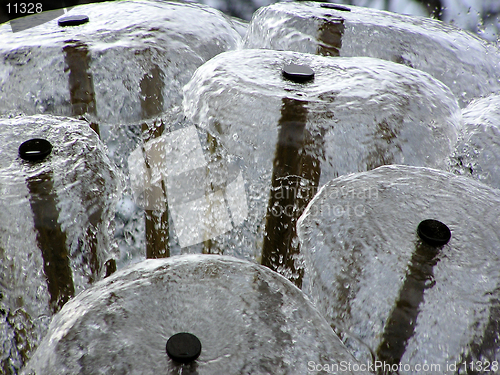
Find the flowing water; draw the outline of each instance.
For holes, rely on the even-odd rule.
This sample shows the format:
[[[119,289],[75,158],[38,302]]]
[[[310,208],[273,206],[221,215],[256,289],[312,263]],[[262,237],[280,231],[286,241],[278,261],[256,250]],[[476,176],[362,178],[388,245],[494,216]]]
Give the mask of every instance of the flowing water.
[[[206,255],[189,255],[166,259],[148,260],[118,272],[80,295],[67,304],[55,319],[41,347],[23,373],[50,374],[93,374],[99,372],[105,374],[132,374],[158,373],[181,374],[274,374],[307,373],[311,363],[321,366],[348,363],[353,367],[357,363],[315,308],[293,284],[270,270],[236,258]],[[202,346],[201,355],[195,363],[186,365],[176,364],[165,355],[165,345],[170,336],[179,332],[188,332],[198,337]],[[346,374],[364,374],[360,371],[345,371]]]
[[[331,325],[361,364],[380,359],[390,363],[437,363],[444,367],[449,363],[498,360],[499,335],[498,212],[498,95],[485,96],[499,90],[499,48],[455,27],[430,20],[355,7],[304,3],[276,4],[259,10],[249,25],[204,5],[161,1],[127,0],[74,7],[65,15],[86,14],[90,21],[80,26],[60,27],[57,19],[15,32],[8,24],[0,25],[0,208],[0,300],[1,374],[15,374],[28,361],[47,331],[52,316],[56,316],[46,340],[30,366],[52,374],[84,370],[95,374],[95,365],[113,373],[141,373],[145,369],[173,373],[276,373],[292,366],[305,374],[309,360],[322,365],[311,373],[328,373],[328,365],[343,360],[356,363],[327,325]],[[184,327],[193,327],[206,344],[197,365],[177,367],[165,355],[166,338]],[[432,251],[416,237],[416,225],[426,218],[438,218],[452,229],[451,243]],[[46,138],[54,145],[51,156],[33,165],[18,158],[18,146],[29,138]],[[290,63],[310,67],[315,76],[297,79],[282,72]],[[229,255],[233,258],[190,256],[129,266],[145,259],[195,253]],[[281,274],[312,297],[327,323],[293,285],[254,263],[259,263]],[[90,286],[118,268],[124,272]]]
[[[331,179],[349,173],[369,170],[382,165],[397,163],[446,169],[449,165],[449,158],[461,127],[459,107],[453,95],[444,85],[427,74],[401,65],[370,58],[351,58],[337,59],[300,53],[263,50],[243,50],[220,54],[201,67],[186,86],[183,103],[186,116],[217,138],[227,151],[242,159],[249,211],[247,219],[237,230],[247,238],[243,243],[234,242],[234,248],[262,250],[261,262],[291,279],[300,287],[304,272],[294,229],[298,218],[319,187]],[[315,78],[309,82],[297,83],[286,79],[281,71],[290,62],[311,67]],[[231,238],[238,238],[233,232],[228,233]]]
[[[500,95],[493,95],[485,98],[475,100],[470,105],[463,109],[462,114],[464,126],[452,156],[452,162],[454,165],[454,171],[459,174],[471,177],[495,188],[500,188]]]
[[[311,280],[311,290],[316,306],[357,355],[358,359],[375,358],[386,363],[407,366],[400,374],[421,374],[416,366],[424,363],[438,365],[440,369],[429,370],[428,374],[455,374],[449,366],[454,363],[464,373],[475,373],[468,363],[479,361],[490,366],[500,359],[498,340],[499,302],[499,259],[500,192],[472,179],[433,169],[394,165],[381,167],[372,171],[339,177],[325,185],[311,203],[299,221],[297,230]],[[429,219],[439,220],[451,230],[451,238],[447,244],[438,247],[427,245],[416,232],[420,222]],[[469,368],[464,372],[464,361]]]
[[[0,307],[1,353],[0,372],[7,374],[14,373],[29,357],[46,331],[51,318],[68,300],[105,275],[113,261],[105,262],[116,257],[117,249],[113,246],[114,228],[114,210],[122,183],[122,175],[110,161],[104,148],[97,135],[85,121],[42,115],[0,119],[0,221],[1,225],[0,238]],[[33,138],[44,138],[52,144],[52,152],[46,159],[36,162],[25,161],[20,158],[18,150],[22,143]]]
[[[446,84],[455,95],[463,108],[473,98],[496,92],[500,89],[500,51],[497,46],[456,27],[423,17],[419,18],[354,6],[322,7],[319,2],[278,3],[262,8],[256,12],[249,26],[245,39],[245,48],[263,48],[311,53],[328,56],[350,57],[355,56],[367,56],[392,61],[424,71]]]

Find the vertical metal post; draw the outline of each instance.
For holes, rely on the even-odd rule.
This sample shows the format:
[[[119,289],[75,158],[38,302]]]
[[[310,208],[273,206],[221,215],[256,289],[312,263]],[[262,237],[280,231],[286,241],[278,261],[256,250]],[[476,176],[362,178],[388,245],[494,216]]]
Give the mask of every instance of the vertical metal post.
[[[219,151],[218,151],[220,146],[216,138],[207,132],[206,137],[207,135],[206,142],[207,140],[208,151],[212,159],[211,162],[215,160],[219,160],[221,157]],[[224,249],[221,249],[218,243],[215,239],[208,239],[202,242],[202,254],[222,254]],[[207,168],[207,175],[209,172],[209,168]]]
[[[91,60],[89,54],[88,46],[82,42],[76,41],[67,41],[68,44],[62,49],[65,54],[66,71],[69,71],[69,85],[73,116],[82,116],[86,114],[92,115],[96,115],[96,108],[95,95],[92,75],[89,68]],[[99,135],[99,125],[96,123],[90,123],[90,127]]]
[[[319,183],[320,173],[320,164],[316,157],[317,146],[306,129],[307,111],[306,102],[288,98],[283,98],[282,105],[278,142],[273,167],[271,192],[267,210],[264,241],[262,255],[262,265],[266,266],[283,274],[300,288],[302,284],[304,269],[297,265],[295,259],[299,252],[296,230],[296,223],[306,206],[312,198]]]
[[[68,257],[68,250],[66,247],[66,234],[62,230],[58,222],[59,213],[57,208],[56,197],[53,187],[52,172],[46,172],[34,177],[28,178],[27,183],[30,194],[30,203],[34,218],[34,224],[38,244],[41,250],[44,264],[44,272],[47,278],[48,290],[50,294],[50,307],[55,314],[73,296],[75,291],[72,277],[72,273]]]
[[[42,253],[43,263],[50,296],[50,307],[55,314],[74,294],[74,288],[71,269],[68,257],[68,250],[66,246],[66,234],[62,230],[58,222],[59,214],[56,202],[57,198],[53,188],[52,170],[27,178],[27,186],[30,192],[29,199],[33,214],[37,241]],[[52,145],[47,140],[36,138],[22,143],[19,148],[19,157],[29,163],[39,163],[46,159],[52,151]]]
[[[77,117],[87,114],[94,116],[96,115],[96,106],[93,79],[89,66],[91,61],[87,44],[77,41],[66,41],[67,45],[62,49],[65,55],[66,71],[69,71],[69,78],[68,82],[70,91],[70,97],[73,115]],[[90,251],[88,254],[84,254],[85,259],[88,263],[91,270],[91,274],[89,278],[90,283],[94,282],[94,276],[99,274],[99,261],[97,251],[97,239],[96,232],[102,217],[103,210],[100,205],[96,205],[93,212],[89,213],[89,219],[86,236],[88,240]],[[100,136],[99,124],[95,123],[90,123],[90,127]],[[85,202],[91,202],[93,197],[87,196]]]
[[[340,55],[340,51],[342,44],[342,38],[345,28],[344,23],[344,19],[339,17],[335,17],[329,20],[325,20],[319,28],[318,33],[318,38],[319,42],[316,54],[324,56],[333,56],[335,57]]]
[[[435,284],[428,284],[433,278],[433,267],[439,262],[436,258],[440,251],[440,247],[434,247],[425,243],[419,242],[409,264],[405,281],[401,289],[394,308],[386,323],[383,335],[382,340],[377,350],[377,359],[391,365],[399,363],[405,351],[408,340],[413,336],[420,305],[423,301],[425,291]]]
[[[146,243],[146,256],[148,259],[153,258],[162,258],[170,256],[169,247],[169,241],[168,206],[165,210],[153,209],[145,209]],[[161,114],[163,110],[163,90],[164,86],[162,70],[155,64],[150,72],[143,77],[140,84],[141,94],[141,106],[143,119],[150,119]],[[156,121],[150,126],[145,123],[142,124],[143,138],[143,145],[149,141],[159,137],[163,134],[164,126],[162,122],[157,123]],[[150,165],[147,154],[144,149],[144,158],[148,169],[155,166]],[[163,179],[161,185],[165,199],[165,205],[167,205],[166,194],[166,189]],[[145,194],[149,193],[146,190]]]

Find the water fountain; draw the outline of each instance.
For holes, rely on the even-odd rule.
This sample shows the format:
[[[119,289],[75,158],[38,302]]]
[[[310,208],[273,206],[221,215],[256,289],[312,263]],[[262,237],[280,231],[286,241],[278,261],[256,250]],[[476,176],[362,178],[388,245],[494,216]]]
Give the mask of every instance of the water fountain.
[[[210,255],[184,255],[163,259],[147,260],[118,272],[80,294],[67,304],[54,319],[46,337],[30,363],[22,373],[35,374],[114,373],[140,374],[151,373],[186,374],[270,374],[307,373],[310,367],[347,366],[346,374],[368,374],[347,351],[328,325],[301,291],[283,277],[265,267],[231,257]]]
[[[251,228],[247,232],[251,237],[245,240],[248,248],[262,249],[262,263],[283,274],[300,286],[302,282],[303,272],[294,229],[296,221],[319,187],[331,179],[343,174],[369,170],[385,164],[400,163],[446,169],[460,128],[460,111],[455,98],[447,87],[427,74],[403,65],[370,58],[349,58],[337,59],[294,52],[282,52],[266,50],[243,50],[222,53],[199,68],[186,86],[183,105],[187,117],[218,139],[219,143],[245,163],[244,176],[248,193],[249,217],[242,226]],[[233,247],[244,247],[236,242]]]
[[[277,3],[259,9],[252,19],[245,37],[245,48],[264,48],[302,52],[330,56],[350,57],[355,56],[369,56],[395,62],[424,71],[446,84],[458,99],[462,108],[474,98],[497,92],[500,88],[500,51],[497,46],[457,27],[424,17],[415,17],[360,7],[310,2],[296,2],[291,4],[287,3]]]
[[[5,374],[15,373],[27,360],[45,333],[51,318],[68,300],[96,281],[113,272],[116,250],[113,246],[113,223],[114,209],[122,183],[120,173],[111,162],[97,135],[86,122],[68,118],[45,115],[23,116],[0,120],[0,185],[2,192],[0,199],[0,279],[2,288],[0,301],[2,342],[0,369]]]
[[[126,0],[73,7],[42,24],[31,17],[0,26],[0,208],[0,333],[5,351],[0,354],[0,374],[17,374],[43,338],[53,317],[49,332],[24,373],[95,373],[95,367],[114,373],[166,372],[171,373],[327,373],[342,361],[359,366],[380,358],[389,364],[452,363],[498,361],[498,285],[498,162],[498,96],[499,82],[499,48],[454,27],[435,21],[338,4],[284,3],[261,8],[249,25],[201,4],[146,0]],[[321,316],[296,286],[312,296]],[[225,254],[221,256],[177,255],[186,253]]]
[[[472,179],[433,169],[396,165],[391,165],[360,173],[342,176],[327,183],[310,204],[299,221],[297,230],[311,280],[311,290],[316,306],[360,359],[375,356],[377,360],[397,366],[401,363],[408,367],[399,374],[418,374],[415,365],[425,363],[439,365],[441,369],[430,373],[451,373],[448,366],[453,363],[463,371],[466,364],[469,374],[477,360],[490,366],[499,360],[498,332],[499,264],[498,250],[500,245],[499,228],[500,191]]]
[[[485,98],[475,100],[468,105],[462,112],[464,127],[455,148],[455,152],[452,156],[452,162],[453,168],[456,173],[474,178],[494,188],[500,188],[500,144],[500,95],[492,95]]]
[[[221,52],[238,47],[242,39],[228,19],[221,13],[209,7],[198,4],[187,4],[142,0],[90,4],[74,7],[62,17],[26,30],[13,33],[8,24],[1,25],[0,68],[0,114],[21,112],[30,115],[40,113],[86,117],[89,121],[107,125],[140,124],[142,120],[152,117],[181,101],[182,87],[190,78],[195,69],[209,59]],[[60,21],[71,16],[85,16],[87,21],[75,26]],[[186,19],[199,19],[197,23],[187,23]],[[32,71],[44,73],[34,75]]]

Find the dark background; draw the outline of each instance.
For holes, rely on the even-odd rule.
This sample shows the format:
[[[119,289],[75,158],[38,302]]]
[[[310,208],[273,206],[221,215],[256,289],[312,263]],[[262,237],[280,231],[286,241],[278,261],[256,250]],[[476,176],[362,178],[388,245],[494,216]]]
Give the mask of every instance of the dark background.
[[[382,8],[393,12],[418,15],[425,15],[438,19],[474,33],[491,42],[496,42],[500,44],[500,0],[384,0],[380,1],[360,0],[322,0],[348,5],[369,6],[380,7],[382,2]],[[16,32],[39,25],[59,17],[65,13],[61,10],[57,11],[53,10],[71,7],[77,5],[100,2],[105,0],[0,0],[0,24],[10,20],[18,18],[17,22],[11,23],[12,29]],[[197,2],[210,5],[216,3],[216,8],[230,16],[237,17],[249,21],[253,13],[261,6],[277,2],[279,0],[177,0],[181,2]],[[42,4],[43,13],[37,16],[21,19],[27,14],[15,13],[13,4],[20,4],[24,2],[30,2],[34,4]],[[11,3],[11,12],[9,15],[7,4]],[[422,5],[420,10],[414,10],[420,4]],[[289,2],[295,0],[280,0]]]
[[[13,11],[13,4],[28,3],[41,3],[43,11],[46,11],[65,8],[77,5],[100,2],[105,0],[0,0],[1,7],[0,12],[0,24],[16,18],[26,16],[26,14],[15,14]],[[248,20],[248,15],[254,12],[259,6],[252,0],[225,0],[220,2],[219,10],[225,12],[226,14]],[[441,12],[442,7],[441,0],[417,0],[425,5],[430,15],[436,18],[440,18],[442,13]],[[385,0],[386,4],[385,8],[388,9],[389,7],[390,0]],[[7,4],[11,3],[11,12],[9,15]],[[339,3],[349,3],[349,1],[342,1],[340,0]]]

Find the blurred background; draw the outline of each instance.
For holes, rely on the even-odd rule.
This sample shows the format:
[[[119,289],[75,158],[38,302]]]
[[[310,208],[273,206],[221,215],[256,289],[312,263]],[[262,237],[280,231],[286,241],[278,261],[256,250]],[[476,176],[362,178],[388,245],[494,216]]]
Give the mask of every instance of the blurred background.
[[[495,0],[339,0],[334,3],[374,8],[381,10],[386,10],[397,13],[435,18],[472,32],[489,41],[498,43],[500,32],[500,0]],[[274,0],[201,0],[197,1],[184,1],[203,3],[220,10],[228,15],[249,21],[255,11],[260,7],[279,2]],[[20,10],[21,1],[5,0],[0,0],[0,23],[8,22],[8,20],[24,16]],[[42,4],[43,12],[51,10],[69,7],[77,5],[98,2],[90,0],[32,0],[37,4]]]

